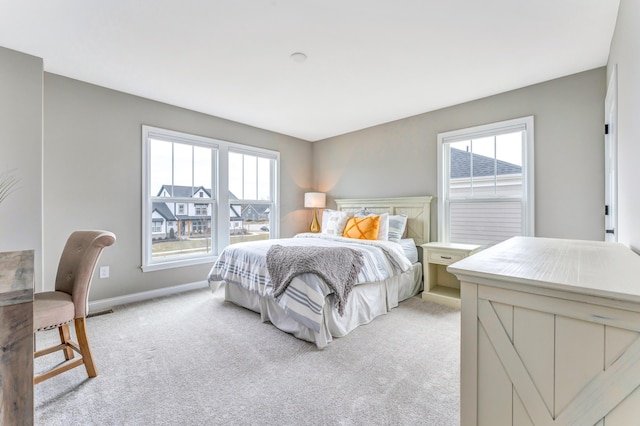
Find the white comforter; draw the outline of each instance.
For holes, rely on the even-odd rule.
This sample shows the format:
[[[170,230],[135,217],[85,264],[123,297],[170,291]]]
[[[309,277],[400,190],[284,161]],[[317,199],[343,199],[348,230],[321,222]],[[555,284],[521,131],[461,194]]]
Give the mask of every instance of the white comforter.
[[[231,245],[224,249],[213,266],[208,277],[209,283],[226,282],[236,284],[261,296],[272,297],[272,287],[266,264],[266,254],[271,245],[297,246],[347,247],[360,251],[363,255],[364,265],[358,277],[357,283],[381,281],[406,271],[412,266],[400,245],[394,242],[373,240],[360,240],[317,234],[299,234],[294,238],[250,242]],[[322,323],[322,314],[327,296],[330,292],[329,288],[316,274],[303,274],[293,281],[277,302],[290,316],[303,325],[317,332],[319,331]]]

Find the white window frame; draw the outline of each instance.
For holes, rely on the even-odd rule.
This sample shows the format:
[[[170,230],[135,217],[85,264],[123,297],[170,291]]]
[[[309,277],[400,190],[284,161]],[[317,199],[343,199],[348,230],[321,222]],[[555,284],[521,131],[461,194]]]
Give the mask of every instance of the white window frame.
[[[228,150],[236,154],[242,154],[270,159],[274,159],[262,152],[262,154],[253,149],[247,149],[246,147],[234,146]],[[256,205],[260,204],[265,205],[271,205],[273,202],[264,200],[239,198],[238,200],[233,200],[234,204],[249,204]],[[274,235],[279,235],[278,228],[278,220],[275,224],[270,220],[269,229],[270,238],[278,238]],[[276,167],[276,170],[271,170],[271,175],[277,177],[277,173],[278,161],[276,161],[274,165],[272,162],[272,167]],[[274,183],[272,178],[270,192],[276,195]]]
[[[534,116],[528,116],[519,118],[462,129],[437,134],[437,182],[438,204],[438,229],[439,241],[450,243],[450,199],[449,195],[450,179],[450,162],[448,144],[456,142],[509,133],[522,130],[526,133],[522,153],[523,157],[522,166],[522,198],[516,197],[515,199],[522,200],[521,231],[523,236],[535,236],[534,169]],[[484,201],[514,199],[513,197],[495,196],[497,197],[470,197],[463,199],[455,199],[462,201]]]
[[[249,154],[265,157],[275,160],[272,172],[271,190],[273,195],[270,229],[270,238],[279,238],[279,166],[280,156],[279,152],[211,138],[143,125],[142,130],[142,260],[141,270],[147,272],[214,262],[219,254],[230,242],[229,228],[230,224],[229,208],[228,155],[230,149],[236,152],[241,150]],[[150,136],[158,139],[212,148],[214,157],[212,161],[211,204],[211,227],[212,237],[211,241],[212,253],[207,255],[199,255],[191,257],[184,256],[179,259],[152,259],[151,254],[152,237],[151,212],[155,194],[150,194]],[[184,200],[185,203],[193,203],[204,204],[203,198],[195,197],[191,200]]]

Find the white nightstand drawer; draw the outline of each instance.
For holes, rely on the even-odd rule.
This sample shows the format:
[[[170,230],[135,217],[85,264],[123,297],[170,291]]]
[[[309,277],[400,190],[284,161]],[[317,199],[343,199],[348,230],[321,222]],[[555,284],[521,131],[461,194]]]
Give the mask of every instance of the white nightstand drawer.
[[[428,262],[435,263],[444,265],[448,265],[460,260],[467,256],[466,254],[446,252],[444,251],[434,251],[428,250]]]
[[[424,288],[422,295],[423,299],[439,303],[456,308],[460,308],[460,281],[452,274],[447,271],[447,266],[464,258],[474,253],[480,249],[479,245],[434,242],[422,244],[424,259],[423,266]]]

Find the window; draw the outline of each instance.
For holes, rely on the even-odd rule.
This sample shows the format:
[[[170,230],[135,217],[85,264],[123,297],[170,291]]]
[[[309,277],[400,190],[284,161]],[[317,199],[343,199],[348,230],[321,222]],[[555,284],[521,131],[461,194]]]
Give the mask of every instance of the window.
[[[231,244],[239,242],[269,239],[270,220],[273,207],[274,192],[272,175],[275,164],[274,160],[267,156],[250,153],[240,150],[229,150],[229,188],[230,194],[229,205],[231,221],[235,222],[230,229],[230,240]]]
[[[533,116],[438,134],[438,211],[440,240],[446,242],[491,245],[519,235],[534,236],[533,145]]]
[[[143,126],[143,239],[142,268],[144,272],[174,267],[213,262],[216,256],[229,242],[234,233],[246,239],[263,239],[278,235],[277,174],[279,153],[272,151],[147,126]],[[247,158],[248,164],[254,159],[256,164],[254,182],[256,188],[255,199],[240,199],[230,191],[238,185],[236,180],[241,179],[243,187],[249,188],[252,172],[248,171],[238,176],[235,169],[235,160],[238,153]],[[260,225],[272,229],[272,233],[260,231]],[[261,214],[255,215],[244,211],[248,208]],[[242,192],[241,197],[252,196],[251,192]],[[261,224],[254,230],[254,224]],[[266,181],[268,189],[263,188]]]

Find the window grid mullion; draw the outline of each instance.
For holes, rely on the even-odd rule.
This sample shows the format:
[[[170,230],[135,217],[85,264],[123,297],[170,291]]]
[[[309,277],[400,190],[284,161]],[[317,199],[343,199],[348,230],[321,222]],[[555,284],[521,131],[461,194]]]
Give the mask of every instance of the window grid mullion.
[[[493,157],[494,163],[494,168],[493,179],[494,177],[493,194],[497,196],[497,177],[498,173],[497,158],[497,144],[496,142],[497,138],[494,134],[493,139],[493,145],[494,159]]]
[[[469,152],[470,158],[470,175],[469,173],[470,179],[471,195],[473,198],[475,190],[474,185],[474,172],[473,174],[474,166],[474,160],[473,155],[474,151],[473,146],[473,139],[471,139],[470,142],[470,154]]]
[[[172,154],[171,159],[171,192],[170,196],[173,197],[175,194],[175,143],[171,142],[171,150]]]
[[[491,206],[487,210],[479,204],[496,205],[493,209],[500,214],[514,214],[513,206],[520,205],[518,219],[515,223],[508,218],[507,227],[519,223],[521,231],[519,235],[533,236],[533,203],[533,116],[439,134],[438,139],[439,162],[440,166],[438,191],[441,205],[439,209],[440,216],[440,237],[442,241],[451,242],[452,238],[460,239],[461,234],[456,230],[457,237],[452,236],[452,220],[464,220],[466,207],[453,207],[457,205],[469,205],[469,213],[476,212],[483,215],[485,211],[491,214]],[[456,176],[456,184],[460,183],[460,190],[471,195],[455,197],[451,195],[453,188],[451,179],[452,167],[452,143],[468,141],[470,149],[468,178],[470,190],[462,189],[467,187],[464,183],[464,176],[460,179]],[[499,166],[497,136],[510,133],[519,133],[519,142],[522,154],[521,159],[513,164],[520,169],[513,172],[513,166],[506,164]],[[491,163],[484,165],[485,159],[481,157],[474,158],[474,140],[478,138],[492,137],[493,145],[493,173],[484,169]],[[475,222],[480,235],[489,235],[501,226],[495,227],[496,221],[492,225],[481,219]],[[474,169],[476,160],[484,162],[477,164],[482,170],[478,171],[480,178],[479,182]],[[509,162],[509,151],[501,153],[506,156],[504,161]],[[511,203],[511,207],[507,204],[503,210],[500,203]],[[479,210],[470,207],[477,203]],[[481,149],[477,155],[484,156]],[[502,147],[508,150],[508,145]],[[466,222],[456,222],[461,225]],[[515,189],[517,195],[513,195]]]
[[[255,173],[254,188],[256,196],[255,198],[257,199],[259,198],[258,183],[259,162],[259,157],[256,157],[255,166]]]
[[[219,161],[228,162],[228,153],[238,151],[243,157],[239,179],[241,183],[241,199],[246,195],[244,185],[253,186],[257,196],[259,189],[258,174],[259,166],[257,161],[254,170],[256,177],[253,181],[246,179],[245,155],[256,159],[264,157],[271,160],[270,177],[271,184],[277,182],[276,170],[273,166],[279,159],[279,152],[257,148],[247,147],[237,144],[155,128],[142,125],[143,143],[143,187],[148,188],[144,190],[143,207],[143,272],[202,263],[213,256],[221,249],[220,245],[228,244],[228,222],[220,222],[217,216],[229,218],[216,212],[220,207],[216,201],[221,191],[229,193],[229,178],[219,179]],[[201,163],[200,159],[196,160],[195,146],[207,147],[210,151],[210,195],[200,198],[194,191],[198,171],[195,166]],[[188,238],[176,241],[179,246],[176,255],[158,256],[154,248],[157,238],[165,239],[174,228],[185,231]],[[249,200],[248,204],[270,206],[267,214],[272,229],[269,234],[277,238],[278,218],[273,216],[278,210],[272,189],[270,189],[270,200]],[[176,185],[181,164],[190,165],[190,190],[185,186]],[[152,153],[152,139],[170,143],[163,160]],[[177,158],[176,143],[190,146],[191,158]],[[160,197],[151,191],[159,185],[170,186],[169,197]],[[170,182],[150,182],[152,163],[157,165],[157,177]],[[187,244],[199,238],[205,241],[206,245],[203,252],[198,247],[192,248]],[[178,204],[183,204],[185,208],[181,215],[177,210]],[[226,202],[229,197],[225,194],[222,198]],[[228,174],[228,167],[224,166],[224,173]],[[258,215],[266,215],[259,208]],[[155,163],[153,158],[158,158],[160,162]],[[221,159],[221,152],[226,157]],[[212,231],[207,235],[207,228]],[[221,233],[227,237],[221,238]],[[158,150],[157,155],[163,154]]]

